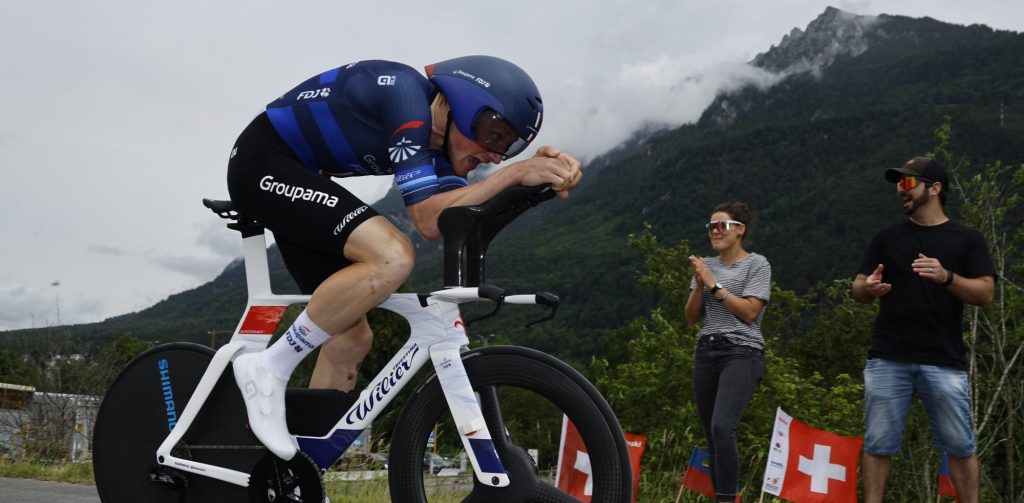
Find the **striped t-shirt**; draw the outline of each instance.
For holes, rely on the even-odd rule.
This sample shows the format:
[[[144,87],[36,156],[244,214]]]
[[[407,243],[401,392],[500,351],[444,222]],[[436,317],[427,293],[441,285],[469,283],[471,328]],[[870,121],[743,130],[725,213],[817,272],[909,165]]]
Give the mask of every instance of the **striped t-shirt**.
[[[704,262],[719,283],[732,295],[743,297],[755,297],[763,300],[767,303],[770,299],[771,287],[771,266],[765,257],[755,253],[751,253],[742,259],[730,265],[725,265],[719,257],[705,258]],[[720,335],[735,344],[764,349],[764,339],[760,329],[764,313],[763,307],[753,323],[747,324],[734,315],[710,293],[709,289],[703,287],[702,326],[698,334],[698,339],[711,335]],[[691,279],[690,290],[696,287],[695,280]]]

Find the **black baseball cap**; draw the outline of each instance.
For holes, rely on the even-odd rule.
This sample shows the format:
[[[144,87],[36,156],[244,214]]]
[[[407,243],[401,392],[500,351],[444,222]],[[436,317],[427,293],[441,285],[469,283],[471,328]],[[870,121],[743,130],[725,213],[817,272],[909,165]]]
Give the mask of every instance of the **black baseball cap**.
[[[927,179],[933,181],[941,182],[944,190],[948,187],[948,176],[946,170],[940,162],[928,157],[920,156],[912,158],[899,168],[890,168],[886,170],[885,175],[886,180],[893,183],[898,182],[903,176],[913,176]]]

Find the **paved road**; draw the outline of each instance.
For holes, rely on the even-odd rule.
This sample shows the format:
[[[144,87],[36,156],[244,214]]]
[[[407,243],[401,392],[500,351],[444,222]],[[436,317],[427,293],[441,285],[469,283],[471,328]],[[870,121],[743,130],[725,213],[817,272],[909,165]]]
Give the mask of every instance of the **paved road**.
[[[0,478],[0,501],[15,503],[50,503],[54,502],[71,503],[96,503],[100,502],[95,486],[70,484],[24,479]]]

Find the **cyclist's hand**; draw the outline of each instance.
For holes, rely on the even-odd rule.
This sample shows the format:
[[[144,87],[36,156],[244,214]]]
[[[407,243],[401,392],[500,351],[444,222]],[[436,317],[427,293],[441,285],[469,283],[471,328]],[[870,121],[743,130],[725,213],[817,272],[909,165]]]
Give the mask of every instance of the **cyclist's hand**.
[[[577,185],[582,177],[581,163],[569,154],[561,151],[554,146],[542,146],[536,153],[534,157],[523,162],[523,172],[520,183],[525,186],[532,186],[546,184],[550,186],[560,198],[567,199],[569,191]]]
[[[888,293],[892,289],[892,285],[882,281],[882,274],[884,267],[881,263],[865,280],[865,286],[868,293],[875,297],[880,297]]]

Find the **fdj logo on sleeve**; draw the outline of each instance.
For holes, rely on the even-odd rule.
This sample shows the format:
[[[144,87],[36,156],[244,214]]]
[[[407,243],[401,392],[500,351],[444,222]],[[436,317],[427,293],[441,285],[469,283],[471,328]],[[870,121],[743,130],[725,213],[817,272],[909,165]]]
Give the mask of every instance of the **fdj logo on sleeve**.
[[[321,97],[325,98],[330,95],[330,88],[325,87],[320,89],[307,91],[302,92],[297,95],[297,100],[310,99]]]

